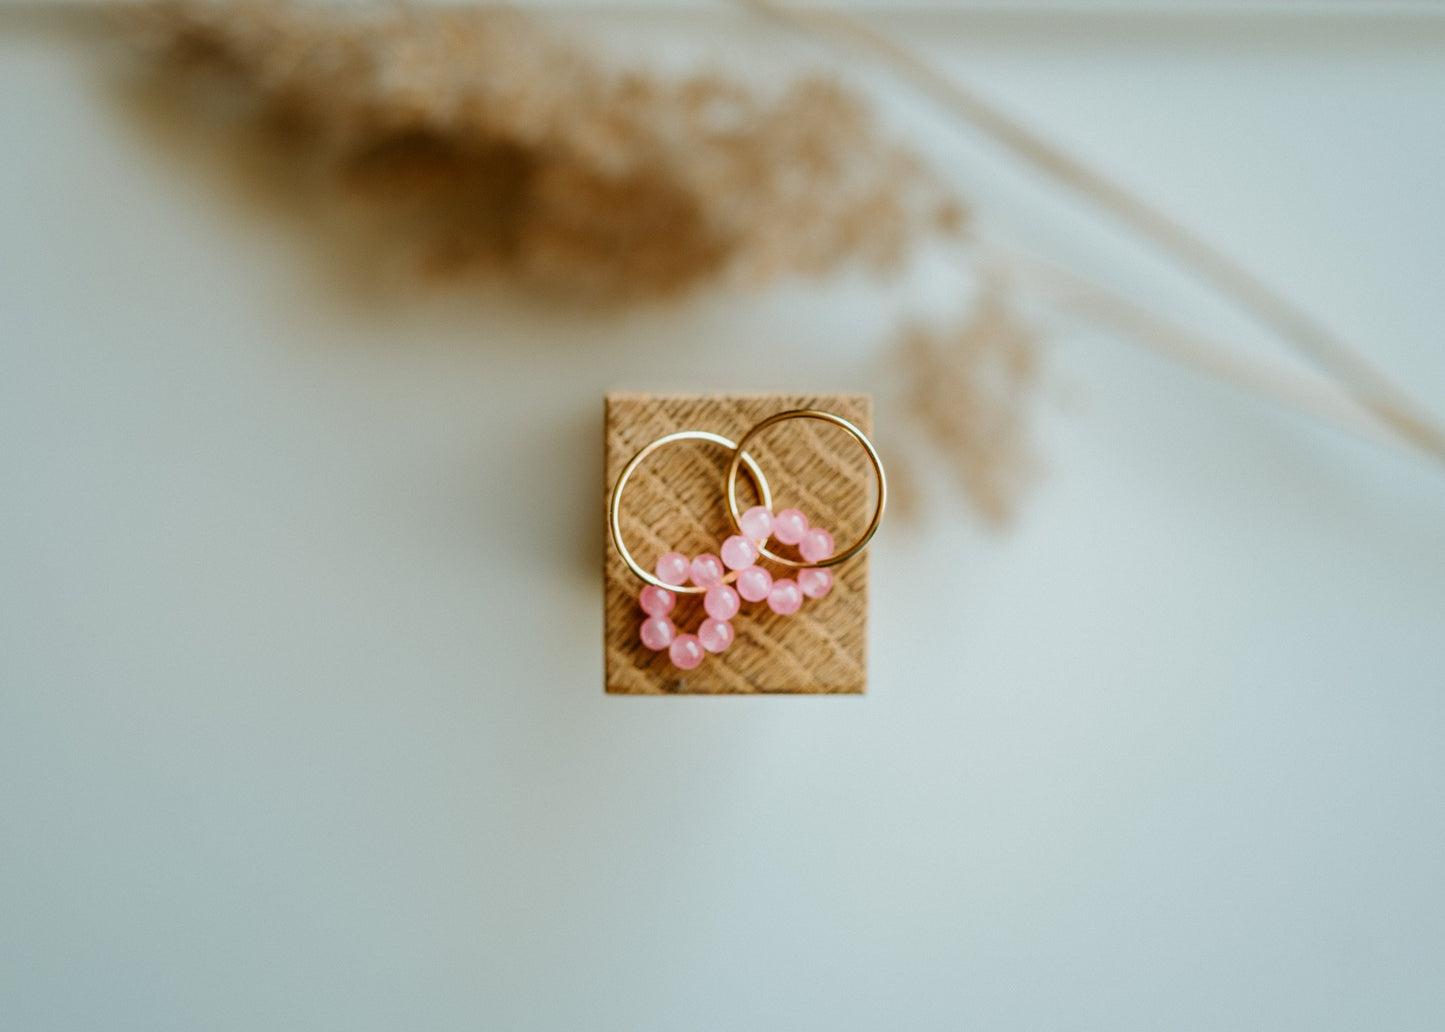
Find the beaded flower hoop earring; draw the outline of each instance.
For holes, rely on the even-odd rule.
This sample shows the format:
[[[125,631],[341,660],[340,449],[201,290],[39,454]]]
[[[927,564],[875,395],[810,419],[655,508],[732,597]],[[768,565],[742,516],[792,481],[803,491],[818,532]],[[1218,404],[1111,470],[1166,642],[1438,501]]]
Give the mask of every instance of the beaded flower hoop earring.
[[[882,461],[868,436],[854,424],[836,414],[816,409],[798,409],[778,413],[755,424],[738,442],[728,469],[726,487],[729,514],[736,527],[749,538],[758,540],[757,551],[762,558],[797,571],[796,578],[774,581],[759,567],[755,568],[771,581],[766,597],[771,609],[784,615],[798,611],[803,597],[822,598],[833,588],[832,567],[845,562],[865,549],[881,524],[887,502],[887,483]],[[760,512],[758,506],[740,514],[737,498],[737,481],[740,468],[746,464],[751,474],[756,464],[744,449],[761,433],[776,424],[799,419],[817,420],[840,427],[861,445],[873,469],[877,484],[877,498],[871,518],[861,537],[839,553],[831,532],[811,524],[807,515],[794,507],[772,514],[770,505]],[[765,540],[770,536],[784,544],[797,546],[801,560],[779,555],[766,547]],[[739,577],[740,592],[751,571],[744,570]]]
[[[680,552],[669,552],[659,557],[652,573],[637,562],[623,538],[621,527],[622,496],[630,477],[649,455],[668,444],[693,440],[714,444],[733,451],[735,464],[746,467],[766,513],[772,506],[769,484],[757,464],[730,439],[707,431],[679,431],[655,439],[636,453],[619,474],[609,499],[609,522],[612,541],[624,563],[645,584],[638,599],[646,617],[638,630],[643,645],[655,651],[667,650],[674,665],[686,671],[699,665],[707,652],[721,653],[732,644],[735,634],[730,622],[740,609],[742,596],[732,585],[739,579],[739,571],[753,565],[759,547],[737,536],[725,540],[718,556],[706,552],[690,560]],[[702,594],[707,615],[696,634],[679,632],[670,617],[678,594]]]

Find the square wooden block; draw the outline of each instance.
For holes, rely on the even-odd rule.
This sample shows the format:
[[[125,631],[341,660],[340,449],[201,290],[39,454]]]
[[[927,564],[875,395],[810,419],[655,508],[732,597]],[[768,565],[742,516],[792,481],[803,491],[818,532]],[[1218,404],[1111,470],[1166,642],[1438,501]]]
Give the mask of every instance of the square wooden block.
[[[834,568],[834,588],[823,600],[806,599],[800,612],[778,617],[763,603],[746,603],[732,622],[737,637],[731,647],[688,672],[674,668],[666,652],[653,652],[639,642],[641,582],[628,568],[613,545],[606,520],[606,501],[622,468],[651,440],[679,430],[707,430],[737,441],[757,422],[778,412],[810,407],[836,413],[872,435],[872,398],[857,394],[793,395],[772,394],[708,395],[609,394],[606,399],[606,479],[600,529],[606,538],[605,581],[606,691],[621,694],[859,694],[866,687],[867,550]],[[723,540],[735,532],[726,508],[725,475],[731,452],[700,440],[671,443],[649,456],[628,481],[620,518],[624,540],[638,563],[650,571],[660,555],[670,551],[716,554]],[[857,539],[868,523],[876,493],[873,470],[861,446],[842,429],[817,420],[789,420],[765,430],[748,448],[771,486],[775,510],[794,506],[833,533],[840,549]],[[694,632],[706,616],[699,595],[680,595],[672,617],[681,631]],[[744,473],[739,479],[739,506],[745,509],[757,500]],[[777,579],[790,575],[788,569],[763,561]],[[797,553],[777,544],[780,554]]]

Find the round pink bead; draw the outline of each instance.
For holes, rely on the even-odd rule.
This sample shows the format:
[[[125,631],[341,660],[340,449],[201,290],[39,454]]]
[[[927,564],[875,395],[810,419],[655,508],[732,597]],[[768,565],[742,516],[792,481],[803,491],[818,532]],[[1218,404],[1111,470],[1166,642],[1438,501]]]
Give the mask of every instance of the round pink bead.
[[[790,579],[782,579],[774,582],[767,600],[769,608],[774,612],[780,615],[790,615],[796,613],[801,607],[803,600],[803,594],[798,584]]]
[[[705,650],[697,635],[691,634],[682,634],[675,638],[669,647],[669,655],[673,664],[681,670],[690,670],[696,668],[702,661],[705,655]]]
[[[669,552],[660,557],[657,561],[654,572],[657,577],[665,583],[678,586],[686,584],[690,573],[690,563],[686,556],[678,552]]]
[[[704,607],[709,616],[717,620],[728,620],[737,614],[740,608],[740,598],[738,592],[731,586],[719,584],[709,588],[704,595]]]
[[[820,599],[827,595],[832,589],[834,580],[832,570],[825,568],[810,568],[799,570],[796,577],[799,588],[806,597],[813,599]]]
[[[725,540],[720,550],[722,562],[731,570],[740,570],[753,565],[758,555],[756,546],[740,535],[733,535]]]
[[[772,533],[773,523],[773,515],[768,509],[760,505],[752,507],[743,513],[739,520],[739,526],[744,536],[753,542],[765,542]]]
[[[654,617],[665,617],[671,612],[676,603],[676,596],[670,591],[650,585],[643,588],[640,594],[640,604],[643,611]]]
[[[806,516],[796,508],[790,508],[777,513],[773,521],[772,533],[782,544],[797,545],[802,539],[809,527],[809,522]]]
[[[717,556],[710,554],[702,554],[693,559],[690,566],[690,574],[692,583],[700,587],[708,588],[721,582],[725,574],[725,570],[722,562]]]
[[[660,616],[653,616],[643,621],[640,630],[640,637],[643,644],[648,648],[654,651],[659,651],[668,647],[676,638],[676,628],[670,619]]]
[[[704,649],[713,653],[720,653],[729,647],[734,640],[735,633],[729,621],[710,619],[704,621],[699,629],[698,638]]]
[[[750,602],[757,602],[766,599],[773,584],[772,575],[765,569],[755,565],[739,571],[735,586],[738,593],[742,598]]]
[[[799,549],[802,556],[807,562],[819,562],[832,557],[835,551],[835,543],[832,535],[824,529],[814,527],[805,532],[799,545]]]

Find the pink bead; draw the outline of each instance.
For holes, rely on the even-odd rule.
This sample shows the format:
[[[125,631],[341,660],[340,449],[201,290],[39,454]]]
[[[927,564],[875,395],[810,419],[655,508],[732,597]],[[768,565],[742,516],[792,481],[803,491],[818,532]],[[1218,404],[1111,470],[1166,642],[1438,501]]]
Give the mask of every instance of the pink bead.
[[[809,522],[806,516],[800,511],[794,508],[790,508],[777,513],[773,521],[772,531],[777,540],[785,544],[794,545],[799,544],[809,527]]]
[[[653,616],[643,621],[640,630],[640,637],[643,644],[648,648],[654,651],[659,651],[668,647],[676,638],[676,629],[671,620],[660,616]]]
[[[799,545],[799,549],[802,556],[807,562],[819,562],[832,557],[835,551],[835,543],[831,534],[826,530],[814,527],[805,532]]]
[[[825,568],[809,568],[799,570],[796,577],[799,588],[806,597],[813,599],[820,599],[827,595],[832,589],[834,580],[832,570]]]
[[[735,634],[734,630],[728,621],[710,619],[704,621],[700,627],[698,634],[698,638],[704,649],[713,653],[720,653],[729,647],[734,640]]]
[[[692,583],[700,587],[708,588],[721,582],[725,574],[725,570],[722,562],[717,556],[710,554],[702,554],[693,559],[690,566],[690,574]]]
[[[690,564],[686,556],[678,552],[669,552],[660,557],[657,561],[654,572],[658,579],[668,584],[680,586],[686,584],[690,573]]]
[[[740,570],[753,565],[758,555],[756,546],[740,535],[733,535],[725,540],[720,550],[722,562],[731,570]]]
[[[737,614],[740,608],[740,598],[738,592],[730,586],[719,584],[709,588],[704,595],[704,607],[709,616],[717,620],[727,621]]]
[[[767,600],[769,608],[774,612],[780,615],[790,615],[796,613],[801,607],[803,600],[803,594],[797,583],[790,579],[782,579],[774,582]]]
[[[762,506],[754,506],[743,513],[739,520],[739,526],[744,536],[753,542],[765,542],[772,532],[773,524],[773,516],[769,509]]]
[[[766,599],[773,584],[772,575],[765,569],[755,565],[739,571],[735,586],[738,593],[742,598],[750,602],[757,602]]]
[[[643,588],[640,594],[640,604],[643,611],[654,617],[665,617],[672,611],[676,602],[676,596],[670,591],[650,585]]]
[[[681,670],[690,670],[696,668],[702,661],[705,655],[705,650],[697,635],[689,634],[682,634],[675,638],[669,647],[669,655],[673,664]]]

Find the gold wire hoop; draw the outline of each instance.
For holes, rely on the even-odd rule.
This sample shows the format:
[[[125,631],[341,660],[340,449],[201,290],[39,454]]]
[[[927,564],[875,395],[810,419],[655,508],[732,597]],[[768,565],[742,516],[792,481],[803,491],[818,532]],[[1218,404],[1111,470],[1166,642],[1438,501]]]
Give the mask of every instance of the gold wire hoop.
[[[793,419],[813,419],[837,425],[857,440],[863,448],[874,469],[878,486],[877,502],[869,525],[856,542],[832,557],[815,563],[795,560],[777,555],[756,541],[760,555],[781,565],[795,569],[831,567],[846,561],[863,550],[879,528],[885,510],[887,494],[886,479],[882,462],[869,438],[853,423],[833,413],[814,409],[799,409],[778,413],[763,420],[746,432],[736,446],[727,477],[727,500],[730,517],[741,533],[740,516],[737,499],[737,478],[740,465],[747,463],[751,473],[757,465],[744,451],[749,442],[761,432],[776,424]]]
[[[772,503],[769,485],[757,463],[730,439],[707,431],[679,431],[659,437],[640,450],[621,471],[611,493],[609,504],[609,522],[613,543],[622,559],[634,574],[648,584],[673,592],[685,594],[703,594],[707,589],[699,586],[668,584],[640,566],[632,556],[623,539],[620,522],[621,502],[625,486],[633,472],[651,453],[670,443],[689,440],[697,440],[715,444],[734,452],[729,481],[732,497],[736,495],[736,468],[744,463],[764,505],[771,509]],[[723,580],[724,584],[736,580],[737,571],[728,571]]]

